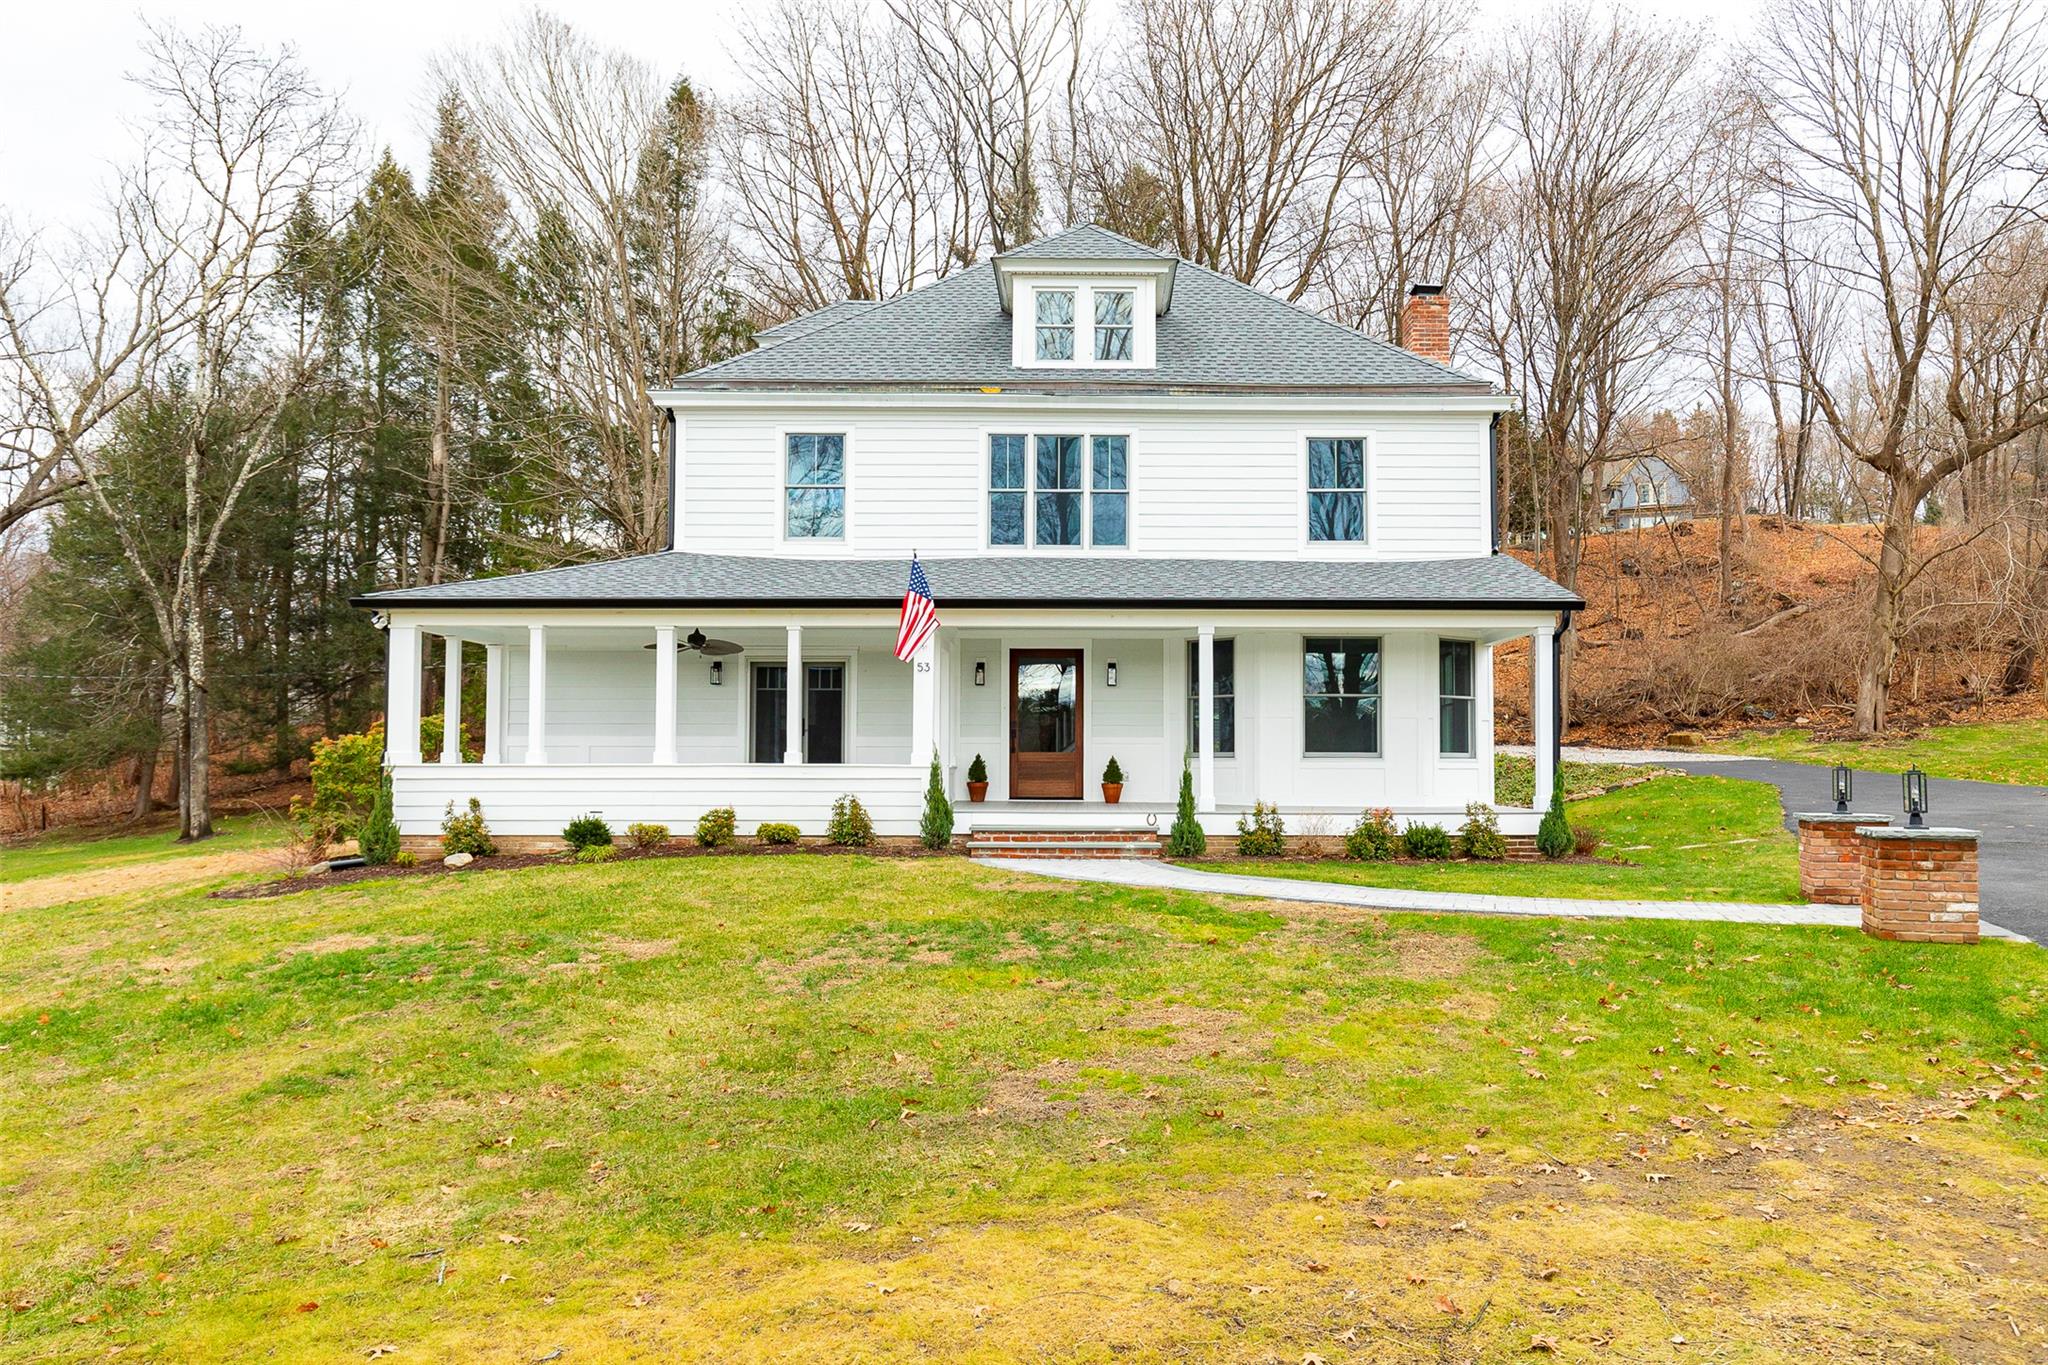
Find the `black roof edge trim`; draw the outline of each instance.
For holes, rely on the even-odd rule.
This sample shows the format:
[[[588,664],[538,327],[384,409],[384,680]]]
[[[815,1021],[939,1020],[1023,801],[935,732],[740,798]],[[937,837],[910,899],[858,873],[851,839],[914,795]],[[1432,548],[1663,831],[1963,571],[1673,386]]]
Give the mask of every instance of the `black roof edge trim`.
[[[942,607],[965,609],[1076,607],[1083,609],[1162,609],[1259,610],[1342,609],[1479,611],[1484,610],[1576,611],[1586,608],[1582,598],[1540,600],[1411,598],[1407,599],[1164,599],[1148,598],[1023,600],[1018,598],[942,598]],[[360,608],[476,608],[509,609],[613,608],[617,609],[773,607],[899,608],[900,597],[862,599],[835,597],[767,598],[760,597],[530,598],[384,598],[380,593],[349,597],[349,605]]]

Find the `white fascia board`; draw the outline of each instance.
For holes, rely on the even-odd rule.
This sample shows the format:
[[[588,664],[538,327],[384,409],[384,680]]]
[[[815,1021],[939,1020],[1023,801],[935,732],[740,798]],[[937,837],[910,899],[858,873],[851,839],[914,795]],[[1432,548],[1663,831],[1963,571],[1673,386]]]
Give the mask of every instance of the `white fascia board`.
[[[978,421],[992,413],[1047,410],[1096,412],[1184,414],[1190,411],[1288,414],[1317,413],[1402,412],[1489,414],[1516,409],[1519,401],[1511,394],[1409,392],[1327,394],[1310,392],[1212,393],[1158,392],[1132,393],[1029,392],[992,386],[979,392],[935,391],[820,390],[813,388],[725,390],[661,389],[649,391],[654,404],[685,410],[805,409],[958,412]]]
[[[940,599],[941,630],[954,634],[997,629],[1041,631],[1064,638],[1120,630],[1193,631],[1202,624],[1238,631],[1359,631],[1442,633],[1496,643],[1557,626],[1557,611],[1537,608],[1462,610],[1454,606],[1347,610],[1311,608],[1261,610],[1195,607],[1094,609],[1080,603],[1064,608],[948,608]],[[482,642],[524,642],[528,625],[630,631],[650,642],[655,625],[687,625],[707,630],[801,626],[820,629],[874,629],[894,633],[899,620],[899,608],[767,607],[752,609],[676,607],[565,607],[475,608],[441,607],[392,610],[393,619],[429,632]]]

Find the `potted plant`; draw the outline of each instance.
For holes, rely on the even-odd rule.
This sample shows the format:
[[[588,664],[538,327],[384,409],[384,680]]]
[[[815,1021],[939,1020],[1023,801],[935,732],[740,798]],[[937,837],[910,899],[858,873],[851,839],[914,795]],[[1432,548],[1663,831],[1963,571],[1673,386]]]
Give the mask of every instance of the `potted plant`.
[[[1116,758],[1112,756],[1109,760],[1102,775],[1102,791],[1105,802],[1109,804],[1119,803],[1125,779],[1124,774]]]
[[[989,784],[986,765],[982,756],[978,752],[971,763],[967,777],[967,787],[971,803],[979,803],[985,800]]]

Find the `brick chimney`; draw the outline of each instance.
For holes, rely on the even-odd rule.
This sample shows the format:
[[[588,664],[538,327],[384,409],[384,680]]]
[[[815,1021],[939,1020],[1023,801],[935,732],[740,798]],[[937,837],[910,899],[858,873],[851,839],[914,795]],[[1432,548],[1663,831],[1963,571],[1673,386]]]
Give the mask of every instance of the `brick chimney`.
[[[1448,365],[1451,359],[1448,306],[1443,284],[1417,283],[1410,286],[1400,325],[1400,344],[1411,352]]]

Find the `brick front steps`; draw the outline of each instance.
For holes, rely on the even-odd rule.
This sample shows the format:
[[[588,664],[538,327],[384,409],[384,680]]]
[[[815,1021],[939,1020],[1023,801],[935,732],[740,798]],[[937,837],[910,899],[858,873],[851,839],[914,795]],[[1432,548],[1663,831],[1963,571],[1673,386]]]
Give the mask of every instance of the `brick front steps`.
[[[979,857],[1046,858],[1160,858],[1162,849],[1157,830],[1142,828],[1071,831],[974,828],[969,832],[968,853]]]

